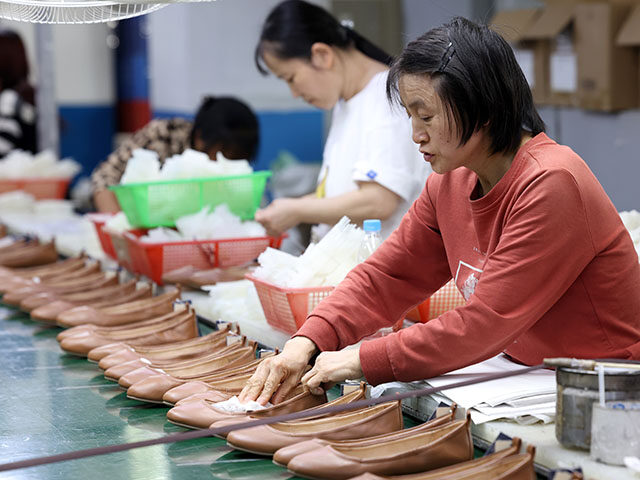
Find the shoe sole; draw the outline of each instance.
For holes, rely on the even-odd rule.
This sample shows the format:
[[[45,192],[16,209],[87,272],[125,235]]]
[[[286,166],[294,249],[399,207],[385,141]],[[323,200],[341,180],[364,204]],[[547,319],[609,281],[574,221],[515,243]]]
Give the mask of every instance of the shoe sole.
[[[269,453],[256,451],[252,450],[242,447],[237,446],[227,441],[227,445],[232,448],[241,451],[254,454],[256,455],[272,457],[274,453]]]
[[[66,350],[63,349],[63,352],[66,354],[81,358],[87,359],[87,354],[83,354]]]
[[[130,395],[127,395],[127,398],[148,403],[158,404],[162,405],[163,404],[162,401],[158,401],[139,397],[135,397]]]
[[[287,469],[287,471],[295,475],[296,477],[303,478],[311,480],[325,480],[325,478],[321,477],[313,477],[305,475],[303,475],[297,472]]]
[[[203,428],[183,423],[178,422],[168,419],[167,420],[167,421],[175,425],[176,425],[190,429],[195,430],[204,430]]]

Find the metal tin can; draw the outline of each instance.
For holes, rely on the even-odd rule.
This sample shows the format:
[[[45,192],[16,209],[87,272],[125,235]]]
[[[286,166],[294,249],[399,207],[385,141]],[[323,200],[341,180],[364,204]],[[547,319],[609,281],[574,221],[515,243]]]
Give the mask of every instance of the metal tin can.
[[[598,372],[594,371],[568,368],[557,368],[556,372],[557,388],[556,423],[556,438],[563,446],[579,448],[589,450],[591,443],[591,424],[593,403],[599,401],[598,384]],[[640,397],[640,371],[607,371],[605,375],[605,400],[610,401],[636,398]]]

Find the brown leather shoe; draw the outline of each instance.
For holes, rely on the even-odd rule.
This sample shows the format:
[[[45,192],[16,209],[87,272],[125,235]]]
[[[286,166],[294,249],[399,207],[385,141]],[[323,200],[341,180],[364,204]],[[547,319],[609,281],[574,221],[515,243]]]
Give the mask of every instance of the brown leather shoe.
[[[148,366],[139,368],[120,377],[118,381],[119,385],[124,388],[128,388],[146,378],[160,374],[188,380],[212,374],[220,369],[238,366],[248,363],[255,359],[255,344],[247,346],[241,346],[234,344],[215,352],[205,360],[201,359],[180,363],[177,369],[168,367],[161,369]]]
[[[535,455],[535,447],[528,445],[526,453],[507,456],[502,458],[495,462],[488,465],[483,468],[472,469],[458,475],[449,475],[445,480],[535,480],[537,477],[535,473],[533,459]]]
[[[142,356],[136,356],[131,360],[112,366],[104,371],[105,378],[118,382],[121,377],[135,370],[145,367],[156,369],[173,369],[188,368],[211,359],[218,356],[223,352],[228,352],[226,342],[226,337],[219,337],[213,342],[207,342],[206,344],[196,346],[203,351],[198,355],[188,359],[182,360],[155,360]]]
[[[170,389],[186,381],[169,375],[155,375],[157,376],[147,378],[129,387],[127,391],[127,397],[138,400],[153,403],[163,403],[163,395]],[[251,371],[245,374],[219,380],[214,386],[223,396],[223,392],[231,392],[225,395],[224,400],[240,392],[255,371]]]
[[[399,401],[357,410],[346,414],[292,422],[284,422],[232,431],[227,435],[227,442],[230,447],[252,453],[271,456],[279,449],[289,445],[315,437],[332,440],[339,440],[366,437],[396,431],[402,429],[402,414]]]
[[[81,291],[76,293],[62,294],[54,292],[44,292],[29,298],[24,299],[20,304],[20,308],[30,312],[39,307],[55,301],[61,300],[73,303],[77,305],[89,304],[93,305],[100,302],[108,301],[112,301],[122,296],[127,295],[135,291],[137,282],[136,278],[124,283],[116,283],[114,286],[103,289],[94,289]]]
[[[220,338],[226,338],[230,330],[230,325],[228,323],[219,330],[198,338],[188,340],[181,342],[173,342],[169,344],[150,346],[130,345],[122,343],[105,346],[94,349],[88,355],[89,360],[99,362],[99,367],[104,370],[111,367],[125,362],[144,357],[152,361],[153,359],[164,360],[173,360],[178,361],[190,359],[192,355],[197,355],[201,353],[201,349],[206,350],[212,344],[218,345]],[[123,327],[99,327],[91,326],[94,328],[105,328],[107,329]]]
[[[0,293],[4,293],[25,286],[31,286],[36,285],[36,281],[39,283],[47,283],[50,278],[55,277],[61,277],[85,266],[86,258],[85,254],[80,256],[71,258],[48,265],[37,267],[32,267],[21,269],[7,269],[4,267],[0,267]]]
[[[42,265],[54,263],[58,260],[58,255],[53,241],[44,244],[34,245],[27,245],[19,250],[2,254],[0,254],[0,265],[11,268],[20,267],[26,267]]]
[[[387,475],[414,473],[459,463],[473,458],[473,443],[471,437],[470,416],[465,420],[454,421],[436,428],[417,432],[411,435],[403,436],[395,435],[389,440],[380,440],[372,445],[365,438],[365,445],[361,446],[354,443],[350,445],[331,444],[312,451],[296,456],[288,462],[287,468],[296,474],[308,477],[338,480],[347,479],[365,472]]]
[[[467,461],[425,472],[404,475],[382,476],[371,473],[365,473],[351,478],[351,480],[458,480],[462,478],[475,478],[472,475],[478,472],[486,471],[491,469],[493,465],[499,462],[504,458],[511,456],[518,455],[521,447],[521,439],[514,437],[510,445],[491,454],[472,460]],[[533,451],[528,447],[529,454]]]
[[[122,284],[117,283],[111,287],[97,290],[85,290],[77,293],[61,294],[49,291],[25,298],[20,303],[20,309],[26,312],[31,312],[39,307],[49,304],[55,301],[65,301],[70,303],[75,306],[87,304],[93,306],[105,301],[112,301],[124,295],[132,293],[135,289],[136,280],[133,280]]]
[[[43,292],[70,293],[85,291],[98,281],[105,278],[105,274],[99,271],[88,271],[95,270],[95,267],[91,267],[84,267],[80,270],[73,272],[74,278],[69,278],[55,279],[56,284],[36,284],[24,286],[15,290],[7,291],[3,297],[3,303],[7,303],[15,306],[19,306],[21,301],[31,296],[37,295]],[[87,272],[79,277],[75,275],[79,272]],[[118,279],[114,276],[115,282]]]
[[[325,404],[310,408],[307,410],[314,410],[320,408],[329,406],[342,405],[364,399],[366,398],[366,382],[361,382],[359,387]],[[216,428],[228,426],[246,422],[253,420],[257,418],[262,418],[259,411],[255,411],[244,417],[232,418],[233,419],[219,420],[212,423],[208,428]],[[222,438],[227,438],[227,433],[223,433],[215,436]],[[189,402],[189,397],[177,403],[182,404]],[[319,417],[310,417],[313,418],[321,418]],[[350,413],[349,411],[344,414]]]
[[[64,339],[60,343],[61,348],[68,353],[85,357],[90,350],[98,346],[113,343],[114,340],[120,340],[151,344],[158,343],[165,343],[172,340],[180,341],[198,336],[198,329],[195,312],[187,312],[177,317],[162,323],[146,327],[140,327],[136,329],[131,329],[122,333],[122,338],[106,337],[98,334],[87,332],[86,336],[84,335],[77,335]]]
[[[404,438],[427,430],[431,430],[450,423],[454,420],[455,411],[458,407],[454,404],[445,414],[431,420],[410,428],[372,437],[354,440],[332,441],[317,439],[316,438],[288,446],[278,450],[274,455],[273,462],[281,466],[287,467],[288,463],[296,456],[313,451],[328,445],[349,446],[362,446],[375,445],[380,442]]]
[[[142,327],[146,327],[161,324],[178,316],[191,311],[189,306],[182,304],[174,304],[173,310],[165,314],[161,315],[139,322],[111,327],[101,327],[91,324],[81,325],[64,330],[56,336],[56,340],[60,342],[64,340],[78,335],[85,336],[88,334],[96,334],[117,339],[127,337],[126,332]]]
[[[217,383],[220,380],[248,373],[254,373],[261,361],[276,353],[268,353],[248,363],[234,367],[226,368],[216,371],[209,375],[198,377],[168,390],[163,396],[163,403],[170,406],[174,406],[189,398],[193,400],[209,400],[215,402],[233,395],[235,392],[227,391],[221,392]]]
[[[23,287],[26,292],[33,291],[41,292],[26,296],[20,301],[20,308],[27,312],[47,302],[47,300],[51,301],[67,295],[80,294],[86,294],[88,290],[87,285],[82,282],[92,275],[98,278],[96,274],[104,274],[101,270],[101,266],[100,262],[92,262],[82,267],[66,273],[64,275],[51,277],[34,284]],[[6,293],[14,293],[10,291]],[[23,289],[17,289],[22,291]]]
[[[217,283],[243,280],[246,274],[251,272],[254,268],[253,265],[249,266],[246,265],[242,266],[237,266],[222,268],[218,268],[203,270],[198,270],[191,266],[183,267],[179,269],[169,272],[163,276],[163,283],[178,283],[192,288],[197,289],[205,285],[213,285]]]
[[[170,409],[167,415],[167,419],[172,423],[189,428],[204,429],[216,421],[232,419],[242,419],[248,416],[248,413],[230,413],[216,408],[216,403],[205,400],[199,400],[185,403]],[[326,403],[327,399],[325,394],[321,395],[312,395],[309,391],[304,389],[301,386],[294,391],[294,395],[280,403],[271,407],[259,411],[261,417],[285,414],[305,410]]]
[[[94,324],[100,326],[111,326],[122,325],[155,317],[172,311],[172,303],[180,297],[180,289],[176,290],[164,293],[158,296],[147,299],[139,300],[111,307],[99,308],[94,308],[86,306],[78,307],[72,309],[64,312],[59,315],[56,320],[58,325],[66,328],[84,324]]]
[[[41,306],[36,308],[30,312],[31,319],[38,322],[50,325],[57,325],[56,320],[57,316],[66,311],[76,307],[86,305],[94,308],[98,308],[136,301],[152,297],[152,290],[150,285],[146,284],[138,287],[127,293],[129,289],[128,285],[116,285],[102,290],[111,292],[109,298],[99,299],[88,302],[72,302],[65,300],[58,300]]]

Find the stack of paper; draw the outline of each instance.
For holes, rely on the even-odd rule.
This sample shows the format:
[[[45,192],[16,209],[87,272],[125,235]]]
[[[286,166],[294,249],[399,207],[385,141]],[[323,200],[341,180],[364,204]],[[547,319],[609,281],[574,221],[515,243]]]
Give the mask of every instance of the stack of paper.
[[[525,374],[442,391],[438,394],[432,395],[435,399],[449,404],[453,402],[470,411],[474,423],[478,424],[497,419],[511,419],[522,424],[530,424],[540,421],[547,423],[555,421],[556,389],[555,370],[537,370]],[[511,361],[505,355],[499,355],[486,361],[428,380],[403,384],[404,388],[417,389],[431,387],[439,387],[492,374],[525,368]],[[392,387],[397,390],[398,382],[391,384],[384,384],[377,387],[372,391],[372,396],[379,396]]]

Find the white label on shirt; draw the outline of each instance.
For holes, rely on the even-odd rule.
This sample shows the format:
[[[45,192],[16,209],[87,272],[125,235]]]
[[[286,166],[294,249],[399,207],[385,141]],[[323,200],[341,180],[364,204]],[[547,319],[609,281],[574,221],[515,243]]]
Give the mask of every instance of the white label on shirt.
[[[455,277],[455,283],[465,299],[468,301],[470,297],[474,292],[482,270],[472,266],[462,261],[459,261],[458,269],[457,269]]]

